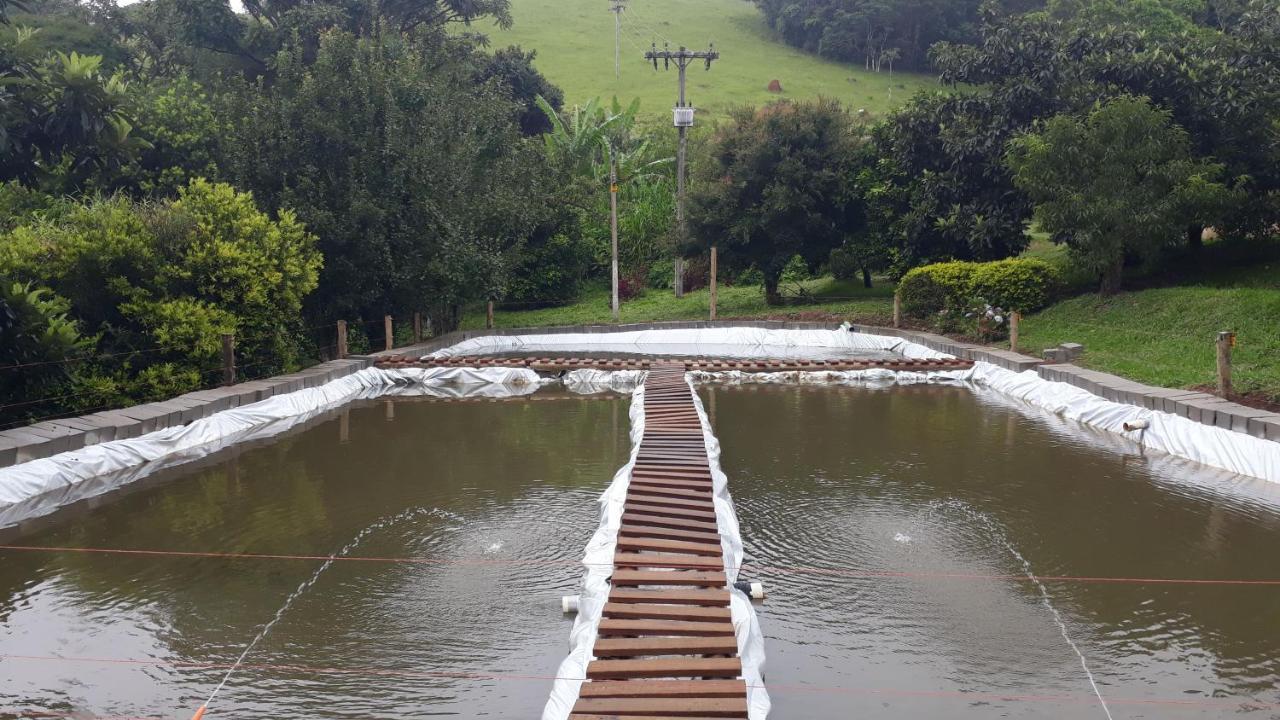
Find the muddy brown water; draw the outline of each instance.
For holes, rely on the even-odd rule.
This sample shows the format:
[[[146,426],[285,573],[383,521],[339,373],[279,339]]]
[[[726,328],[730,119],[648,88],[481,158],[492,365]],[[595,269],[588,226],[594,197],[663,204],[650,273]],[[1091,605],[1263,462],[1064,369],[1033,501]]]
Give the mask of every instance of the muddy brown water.
[[[885,388],[701,387],[721,443],[750,563],[746,577],[765,582],[771,596],[759,609],[775,718],[1106,718],[1085,666],[1114,718],[1280,718],[1280,586],[1105,583],[1034,578],[1064,576],[1233,579],[1280,578],[1280,487],[1154,457],[970,390],[941,386]],[[581,551],[597,522],[596,497],[627,457],[627,401],[571,398],[535,401],[443,403],[411,399],[365,403],[261,447],[223,451],[202,467],[165,471],[138,487],[54,515],[7,542],[29,545],[420,559],[427,562],[339,561],[316,577],[319,561],[0,551],[0,719],[31,709],[91,716],[187,718],[288,596],[311,580],[214,701],[207,718],[538,717],[566,647],[570,624],[558,611],[559,596],[576,592]]]

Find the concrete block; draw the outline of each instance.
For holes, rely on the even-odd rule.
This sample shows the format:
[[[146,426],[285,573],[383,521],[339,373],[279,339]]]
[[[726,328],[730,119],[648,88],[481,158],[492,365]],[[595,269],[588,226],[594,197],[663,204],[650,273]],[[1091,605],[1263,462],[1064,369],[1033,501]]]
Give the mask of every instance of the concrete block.
[[[1253,416],[1248,418],[1245,432],[1255,437],[1266,439],[1269,426],[1280,428],[1280,414],[1267,414],[1269,415]],[[1271,439],[1280,439],[1280,435],[1276,437]]]
[[[0,433],[0,439],[4,440],[6,445],[12,445],[14,450],[14,463],[22,463],[49,456],[56,452],[54,439],[48,436],[28,431],[26,428],[16,428]]]
[[[1257,420],[1258,424],[1262,426],[1266,439],[1274,441],[1280,442],[1280,419],[1271,419],[1261,419]]]
[[[1202,424],[1213,426],[1218,424],[1217,414],[1221,411],[1227,411],[1230,403],[1211,396],[1178,401],[1179,405],[1187,409],[1186,417]],[[1230,427],[1230,422],[1228,418],[1226,427]]]
[[[54,421],[46,421],[23,427],[28,432],[46,436],[52,439],[54,452],[60,452],[79,449],[84,446],[84,431],[58,424]]]
[[[1065,353],[1067,360],[1073,360],[1077,359],[1083,355],[1084,349],[1083,345],[1076,343],[1061,343],[1057,348]]]
[[[171,412],[168,408],[162,409],[156,404],[148,404],[121,409],[115,412],[139,421],[141,434],[146,434],[169,426]]]
[[[17,460],[17,451],[20,443],[16,438],[10,437],[0,434],[0,467],[16,464]]]
[[[104,438],[107,433],[111,433],[114,440],[128,439],[140,436],[143,432],[143,423],[118,411],[105,411],[85,417],[104,428],[103,433]]]
[[[1048,348],[1043,351],[1043,358],[1046,363],[1066,363],[1070,358],[1059,348]]]

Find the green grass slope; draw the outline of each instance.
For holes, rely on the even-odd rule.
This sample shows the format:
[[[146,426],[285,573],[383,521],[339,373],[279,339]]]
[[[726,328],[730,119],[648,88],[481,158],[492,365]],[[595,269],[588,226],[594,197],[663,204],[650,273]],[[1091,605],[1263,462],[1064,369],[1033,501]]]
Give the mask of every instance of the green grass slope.
[[[630,0],[622,14],[621,79],[614,76],[614,19],[608,0],[512,0],[515,27],[505,31],[493,26],[478,26],[496,48],[515,44],[538,51],[536,66],[565,92],[567,104],[583,103],[596,96],[607,99],[615,95],[625,102],[639,96],[644,117],[670,121],[670,110],[677,98],[677,70],[656,70],[642,58],[653,42],[704,50],[710,41],[722,55],[707,71],[701,64],[690,67],[687,85],[688,100],[699,109],[700,120],[711,120],[734,104],[762,104],[781,97],[804,99],[822,96],[838,99],[850,107],[880,114],[899,105],[920,88],[940,88],[934,77],[894,72],[869,73],[860,67],[825,60],[775,41],[758,10],[746,0]],[[766,89],[773,78],[780,82],[784,93],[772,94]]]

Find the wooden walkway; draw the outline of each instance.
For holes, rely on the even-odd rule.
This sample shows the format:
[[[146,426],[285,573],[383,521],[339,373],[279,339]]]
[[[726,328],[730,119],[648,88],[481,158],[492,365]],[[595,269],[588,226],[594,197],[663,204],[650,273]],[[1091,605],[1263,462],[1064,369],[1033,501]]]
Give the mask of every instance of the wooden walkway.
[[[645,428],[628,489],[615,552],[611,586],[589,668],[570,720],[747,718],[747,698],[729,606],[729,591],[713,502],[712,481],[702,430],[689,385],[685,382],[686,363],[654,361],[645,384]]]
[[[609,370],[647,370],[658,367],[677,367],[681,372],[698,370],[707,371],[779,372],[800,371],[842,371],[876,369],[923,371],[966,369],[972,367],[973,361],[954,359],[916,359],[778,360],[736,360],[701,358],[643,359],[517,357],[467,356],[426,359],[408,356],[391,356],[378,359],[375,366],[389,369],[413,367],[501,367],[528,368],[541,372],[557,373],[565,370],[584,369]]]

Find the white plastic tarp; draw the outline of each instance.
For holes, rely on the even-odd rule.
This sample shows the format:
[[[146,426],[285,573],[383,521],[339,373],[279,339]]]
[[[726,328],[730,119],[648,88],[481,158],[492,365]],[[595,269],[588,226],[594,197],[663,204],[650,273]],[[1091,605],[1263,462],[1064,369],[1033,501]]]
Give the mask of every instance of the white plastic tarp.
[[[546,381],[528,368],[448,368],[366,369],[317,387],[275,396],[256,403],[223,411],[184,426],[171,427],[134,438],[103,443],[0,469],[0,509],[42,496],[54,504],[44,511],[87,496],[82,491],[96,485],[89,482],[133,468],[146,468],[147,473],[178,460],[199,458],[231,439],[240,442],[278,434],[320,412],[357,398],[378,396],[398,387],[416,387],[421,391],[450,396],[466,395],[507,396],[531,392]],[[118,482],[97,492],[120,486]],[[127,479],[136,480],[145,472]]]
[[[871,352],[891,352],[912,359],[936,359],[950,356],[900,338],[849,332],[845,330],[795,330],[740,327],[719,327],[595,333],[534,334],[514,336],[486,336],[469,339],[429,354],[430,359],[504,353],[570,352],[577,351],[628,353],[667,356],[742,357],[777,359],[850,356]]]

